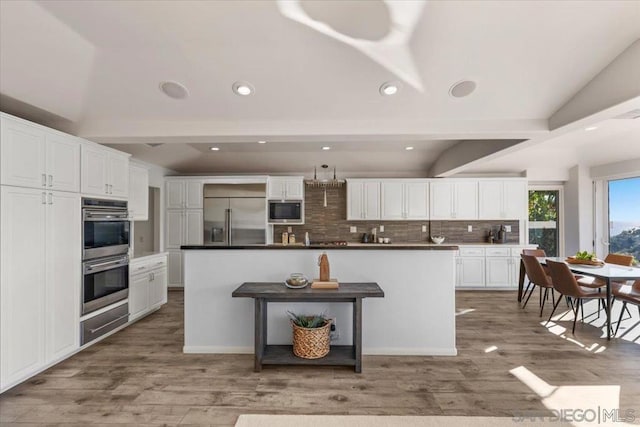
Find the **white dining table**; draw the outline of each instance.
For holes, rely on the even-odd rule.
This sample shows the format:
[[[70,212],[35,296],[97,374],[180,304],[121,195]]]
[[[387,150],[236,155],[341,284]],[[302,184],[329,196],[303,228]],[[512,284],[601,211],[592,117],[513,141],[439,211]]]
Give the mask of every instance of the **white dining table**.
[[[640,268],[623,266],[615,264],[605,263],[602,267],[567,263],[565,257],[543,257],[538,259],[541,264],[546,265],[546,260],[561,262],[565,262],[571,271],[578,274],[591,276],[602,279],[606,282],[607,322],[607,339],[610,340],[611,336],[611,318],[612,292],[611,283],[617,281],[621,282],[628,281],[640,280]]]

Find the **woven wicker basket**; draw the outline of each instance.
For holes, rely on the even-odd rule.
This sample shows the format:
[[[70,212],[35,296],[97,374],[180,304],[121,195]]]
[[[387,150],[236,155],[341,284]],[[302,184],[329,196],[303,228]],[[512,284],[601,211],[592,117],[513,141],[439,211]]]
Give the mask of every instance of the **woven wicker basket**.
[[[329,320],[324,326],[317,328],[307,328],[301,327],[292,322],[293,332],[293,351],[296,356],[307,359],[317,359],[326,356],[330,350],[330,330],[331,322]]]

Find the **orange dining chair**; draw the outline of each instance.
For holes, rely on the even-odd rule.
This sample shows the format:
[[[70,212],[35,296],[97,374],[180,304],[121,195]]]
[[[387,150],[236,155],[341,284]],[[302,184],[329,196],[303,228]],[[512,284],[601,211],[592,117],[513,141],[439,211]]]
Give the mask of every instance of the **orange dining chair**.
[[[577,279],[579,285],[587,288],[596,289],[600,292],[602,288],[606,286],[606,281],[602,279],[594,277],[584,276],[579,276]],[[610,264],[614,264],[624,266],[631,266],[634,258],[633,256],[613,253],[609,253],[605,258],[604,262]],[[599,300],[598,302],[598,309],[597,313],[598,317],[601,309]],[[612,285],[613,286],[616,282],[613,282]]]
[[[567,265],[563,262],[559,262],[547,260],[547,264],[549,268],[554,289],[559,293],[561,297],[556,300],[553,310],[547,322],[551,321],[554,314],[560,301],[562,296],[573,298],[577,301],[572,308],[574,315],[572,333],[575,333],[575,327],[578,316],[578,312],[582,307],[583,322],[584,318],[583,301],[593,299],[605,299],[605,297],[594,289],[584,288],[579,285],[577,280]],[[603,302],[605,309],[607,309],[606,303]]]
[[[535,255],[529,255],[522,253],[521,257],[524,264],[526,274],[529,279],[529,282],[525,291],[525,296],[530,287],[531,288],[522,308],[525,308],[536,286],[538,286],[540,290],[540,312],[539,316],[542,317],[544,305],[548,298],[548,293],[551,289],[552,305],[555,304],[554,292],[554,288],[551,277],[547,274]],[[544,287],[544,297],[542,290]]]
[[[623,302],[623,306],[621,310],[620,315],[614,335],[614,337],[617,333],[625,310],[630,314],[627,308],[627,303],[635,304],[638,308],[638,312],[640,316],[640,280],[636,280],[631,286],[624,284],[626,283],[614,282],[612,285],[612,292],[616,300],[619,300]]]

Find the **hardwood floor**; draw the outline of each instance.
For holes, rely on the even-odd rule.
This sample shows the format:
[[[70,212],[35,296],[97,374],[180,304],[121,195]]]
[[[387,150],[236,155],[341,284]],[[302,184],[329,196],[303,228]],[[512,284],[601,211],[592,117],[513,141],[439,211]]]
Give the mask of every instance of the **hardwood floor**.
[[[7,392],[0,396],[0,424],[5,425],[117,425],[146,426],[167,425],[232,426],[240,413],[444,415],[512,416],[529,411],[539,414],[549,414],[537,393],[508,371],[522,366],[519,372],[531,373],[552,386],[577,386],[568,391],[579,399],[581,391],[604,385],[619,386],[619,408],[634,410],[638,421],[640,417],[639,394],[640,327],[636,307],[631,307],[635,318],[624,322],[625,328],[637,324],[635,330],[621,329],[618,335],[626,334],[609,342],[601,338],[602,330],[588,323],[577,325],[575,337],[571,335],[571,316],[547,329],[540,323],[535,300],[524,311],[518,307],[514,292],[466,292],[457,293],[458,357],[406,357],[364,356],[362,375],[344,367],[266,367],[261,373],[254,373],[252,355],[183,355],[182,292],[169,292],[169,303],[157,312]]]

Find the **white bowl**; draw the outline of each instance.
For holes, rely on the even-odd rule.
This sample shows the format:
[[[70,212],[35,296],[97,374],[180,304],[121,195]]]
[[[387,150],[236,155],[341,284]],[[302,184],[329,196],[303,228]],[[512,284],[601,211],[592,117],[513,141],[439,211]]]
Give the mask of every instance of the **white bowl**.
[[[440,244],[444,242],[445,238],[444,236],[431,236],[431,239],[433,243]]]

